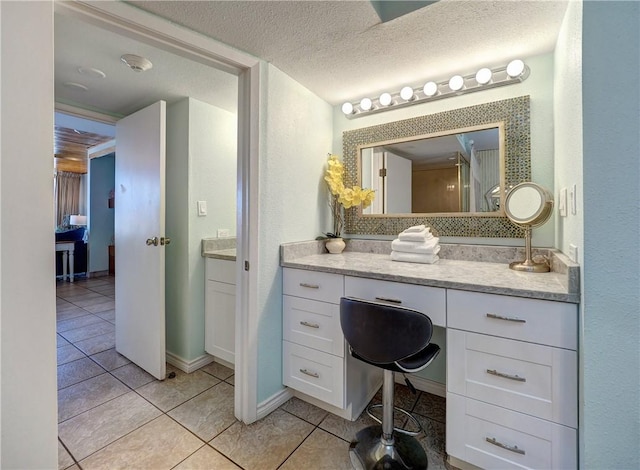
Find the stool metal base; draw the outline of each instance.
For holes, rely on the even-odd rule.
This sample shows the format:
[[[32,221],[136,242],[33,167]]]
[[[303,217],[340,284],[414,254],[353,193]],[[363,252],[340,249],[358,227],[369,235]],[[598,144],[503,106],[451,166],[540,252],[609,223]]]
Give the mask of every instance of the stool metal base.
[[[357,470],[426,470],[428,466],[427,456],[423,448],[415,438],[402,434],[393,434],[393,444],[386,444],[382,439],[382,426],[370,426],[359,431],[356,436],[356,440],[351,443],[349,451],[352,466]]]

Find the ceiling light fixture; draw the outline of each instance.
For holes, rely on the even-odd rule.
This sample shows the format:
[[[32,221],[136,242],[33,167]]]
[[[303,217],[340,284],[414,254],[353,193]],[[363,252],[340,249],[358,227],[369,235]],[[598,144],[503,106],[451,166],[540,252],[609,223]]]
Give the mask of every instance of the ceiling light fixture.
[[[87,76],[91,78],[96,78],[101,79],[106,77],[106,74],[102,71],[96,68],[86,67],[78,67],[77,71],[81,74]]]
[[[153,64],[149,60],[144,57],[132,54],[125,54],[121,56],[121,61],[127,65],[128,67],[137,72],[143,72],[148,70],[152,68]]]
[[[84,85],[74,82],[65,82],[63,85],[67,88],[77,91],[88,91],[88,87]]]
[[[464,75],[457,74],[446,80],[426,82],[423,87],[413,88],[409,86],[404,87],[397,93],[383,93],[377,98],[364,98],[356,103],[346,102],[342,105],[342,112],[350,119],[382,111],[425,102],[503,86],[520,83],[529,77],[530,70],[522,60],[517,59],[509,62],[507,66],[492,68],[481,68],[475,73]]]

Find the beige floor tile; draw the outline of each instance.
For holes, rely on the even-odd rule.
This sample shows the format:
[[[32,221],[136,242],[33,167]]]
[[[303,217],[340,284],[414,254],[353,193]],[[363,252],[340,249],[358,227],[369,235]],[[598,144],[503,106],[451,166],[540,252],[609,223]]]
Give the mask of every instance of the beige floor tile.
[[[59,425],[59,437],[75,458],[79,461],[83,459],[159,416],[161,412],[134,392],[129,392],[70,419]]]
[[[105,372],[103,368],[102,368],[90,359],[85,357],[85,358],[80,359],[58,366],[57,371],[58,390],[99,375]]]
[[[93,292],[95,293],[91,293],[96,296],[94,297],[81,300],[74,300],[73,302],[74,304],[87,310],[90,310],[93,306],[101,304],[110,300],[107,297],[101,294]]]
[[[63,310],[57,310],[56,319],[58,322],[61,321],[68,320],[88,315],[90,313],[80,307],[74,306],[72,308]]]
[[[68,342],[68,341],[58,334],[57,337],[57,348],[63,347],[64,346],[72,344]]]
[[[62,285],[56,288],[56,293],[57,297],[70,302],[74,299],[78,299],[82,300],[81,297],[85,295],[91,294],[95,294],[85,288],[70,284]]]
[[[165,412],[183,403],[216,384],[221,381],[199,370],[189,374],[183,372],[178,370],[175,378],[162,381],[154,381],[137,389],[137,392]]]
[[[107,334],[115,331],[114,325],[110,323],[98,318],[99,322],[94,323],[86,326],[66,331],[60,333],[64,338],[73,343],[97,336]]]
[[[57,365],[61,365],[67,363],[86,357],[85,354],[72,345],[68,344],[57,348]]]
[[[416,416],[425,431],[416,437],[425,449],[429,449],[438,454],[445,454],[446,450],[446,424],[418,415]]]
[[[222,380],[225,380],[234,375],[234,370],[216,362],[213,362],[201,368],[200,370],[204,371]]]
[[[284,404],[280,408],[290,413],[315,425],[318,425],[328,414],[328,412],[295,397],[293,397]]]
[[[234,414],[234,388],[230,385],[222,382],[209,389],[174,409],[167,414],[205,441],[209,441],[236,421]]]
[[[107,310],[102,312],[98,312],[95,314],[104,320],[115,324],[115,309],[110,309],[112,310]]]
[[[62,320],[58,319],[57,324],[57,332],[61,333],[75,329],[82,328],[94,324],[98,323],[102,323],[104,320],[97,316],[84,311],[84,315],[69,319]]]
[[[95,292],[99,293],[103,295],[111,295],[115,294],[115,288],[116,287],[111,284],[104,284],[106,285],[96,286],[91,286],[90,289]]]
[[[414,409],[414,412],[421,415],[443,423],[446,422],[446,399],[426,392],[421,392],[420,396]]]
[[[349,455],[349,443],[320,429],[315,429],[312,433],[295,451],[285,462],[280,468],[280,470],[298,470],[306,468],[312,468],[315,470],[352,470],[352,467]]]
[[[230,377],[226,379],[225,378],[225,382],[229,383],[231,385],[235,385],[235,375],[234,375]]]
[[[96,313],[103,312],[109,310],[113,310],[115,307],[115,300],[110,297],[105,297],[105,300],[99,303],[86,306],[82,307],[86,310],[92,313]]]
[[[85,340],[75,342],[74,345],[88,355],[93,355],[100,352],[115,348],[115,331],[114,331],[101,335],[95,336]]]
[[[351,442],[355,437],[357,432],[366,427],[378,424],[373,420],[364,411],[356,421],[350,421],[339,417],[330,413],[319,425],[320,428],[333,434],[349,442]]]
[[[102,297],[100,293],[92,292],[85,288],[78,288],[72,292],[68,294],[61,295],[58,293],[59,296],[68,301],[80,307],[94,299]]]
[[[58,441],[58,470],[63,470],[68,468],[74,465],[75,463],[72,457],[67,451],[60,441]]]
[[[421,392],[414,394],[411,391],[406,385],[395,383],[394,386],[394,405],[410,412],[412,411],[418,399]],[[371,402],[377,404],[382,403],[382,388],[378,390]]]
[[[176,470],[209,470],[213,469],[218,470],[243,470],[218,452],[209,446],[204,446],[173,469]]]
[[[124,356],[117,353],[115,349],[109,349],[96,354],[90,356],[90,358],[96,362],[101,366],[108,371],[115,369],[130,363],[131,361]]]
[[[103,374],[58,391],[58,421],[62,422],[79,414],[102,404],[112,399],[131,391],[118,380],[107,373]]]
[[[212,446],[246,470],[265,470],[276,469],[313,430],[312,425],[290,414],[278,409],[263,419],[250,425],[237,422],[210,442]]]
[[[130,388],[136,389],[155,380],[156,379],[138,366],[132,363],[127,365],[113,370],[110,372]]]
[[[123,469],[148,469],[159,470],[172,468],[205,444],[167,416],[163,415],[113,443],[80,462],[83,470],[102,469],[108,470]]]

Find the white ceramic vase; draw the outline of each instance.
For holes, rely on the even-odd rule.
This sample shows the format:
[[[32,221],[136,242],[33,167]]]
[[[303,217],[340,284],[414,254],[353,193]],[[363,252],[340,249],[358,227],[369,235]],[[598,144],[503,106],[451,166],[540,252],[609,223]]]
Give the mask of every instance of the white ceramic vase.
[[[346,244],[342,238],[328,238],[325,245],[330,254],[340,254],[345,248]]]

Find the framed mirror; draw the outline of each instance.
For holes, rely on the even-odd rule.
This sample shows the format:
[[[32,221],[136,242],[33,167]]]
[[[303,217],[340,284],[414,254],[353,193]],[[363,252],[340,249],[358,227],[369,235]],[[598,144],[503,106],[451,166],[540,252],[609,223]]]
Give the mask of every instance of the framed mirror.
[[[346,232],[350,234],[375,235],[395,235],[411,225],[427,224],[437,236],[522,238],[522,229],[510,223],[503,210],[505,193],[510,188],[522,182],[530,180],[531,172],[529,102],[529,95],[504,100],[343,132],[343,158],[346,170],[346,184],[371,187],[378,183],[374,182],[378,163],[374,163],[378,157],[371,156],[367,162],[366,155],[383,154],[389,146],[399,153],[407,152],[406,146],[413,144],[427,145],[432,138],[444,138],[449,141],[458,139],[465,140],[465,135],[494,128],[498,135],[499,184],[489,187],[487,182],[477,186],[472,200],[470,193],[471,178],[464,174],[464,152],[454,158],[461,168],[455,175],[460,180],[453,188],[449,182],[450,192],[458,193],[458,202],[444,210],[440,207],[433,208],[416,206],[416,210],[406,210],[409,206],[406,188],[411,187],[405,170],[404,202],[394,208],[389,205],[389,193],[394,187],[383,181],[384,188],[376,187],[376,199],[381,201],[377,208],[367,213],[358,208],[351,208],[345,213]],[[442,202],[443,196],[435,194],[432,199]]]
[[[358,178],[362,186],[376,191],[376,198],[370,206],[362,211],[362,216],[381,215],[438,214],[446,215],[450,213],[483,213],[502,216],[504,209],[504,125],[500,122],[482,126],[448,131],[444,134],[428,135],[358,147]]]

